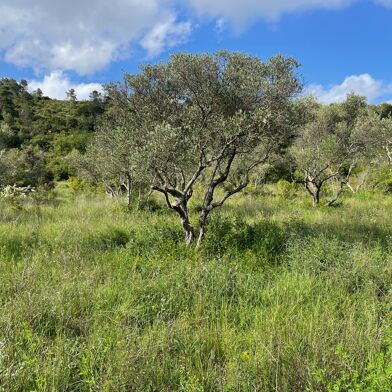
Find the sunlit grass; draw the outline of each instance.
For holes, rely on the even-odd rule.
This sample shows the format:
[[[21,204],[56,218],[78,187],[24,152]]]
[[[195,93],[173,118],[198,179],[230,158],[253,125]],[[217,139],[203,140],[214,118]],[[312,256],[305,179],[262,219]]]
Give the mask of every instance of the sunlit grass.
[[[16,210],[2,204],[0,217],[0,385],[4,391],[99,391],[314,391],[325,390],[348,391],[389,391],[391,387],[392,289],[391,221],[392,197],[370,194],[346,195],[344,202],[336,207],[312,209],[302,196],[289,200],[276,197],[238,196],[211,218],[205,245],[199,250],[186,250],[176,216],[165,210],[130,212],[110,200],[91,196],[70,197],[61,193],[62,201]]]

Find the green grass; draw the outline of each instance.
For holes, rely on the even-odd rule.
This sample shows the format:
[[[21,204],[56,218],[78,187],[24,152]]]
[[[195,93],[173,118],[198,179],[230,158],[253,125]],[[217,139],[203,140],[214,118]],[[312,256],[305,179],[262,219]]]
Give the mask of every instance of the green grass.
[[[200,250],[186,250],[176,216],[165,210],[128,213],[112,201],[95,197],[61,198],[61,202],[15,209],[3,204],[0,209],[0,391],[362,391],[391,391],[392,385],[392,197],[362,193],[347,199],[337,207],[312,209],[304,199],[285,200],[275,197],[239,196],[211,218],[206,241]]]

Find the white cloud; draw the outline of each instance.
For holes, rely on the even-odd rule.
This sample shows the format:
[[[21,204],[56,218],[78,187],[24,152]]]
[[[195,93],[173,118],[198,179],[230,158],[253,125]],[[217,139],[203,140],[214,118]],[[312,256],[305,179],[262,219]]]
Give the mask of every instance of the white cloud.
[[[128,51],[130,45],[138,42],[143,36],[150,37],[150,41],[146,43],[147,37],[144,41],[146,45],[154,46],[154,54],[178,42],[178,34],[184,34],[191,29],[188,23],[175,24],[170,7],[172,2],[177,0],[83,0],[0,0],[0,51],[3,51],[6,60],[16,65],[32,67],[37,70],[48,69],[74,70],[80,74],[89,74],[101,69]],[[166,20],[166,25],[158,25],[162,20]],[[148,35],[150,28],[152,32]]]
[[[215,24],[215,31],[217,34],[221,34],[225,31],[227,27],[227,23],[225,19],[221,17],[219,18],[218,18]]]
[[[366,96],[370,102],[382,97],[386,94],[392,93],[392,85],[386,85],[381,81],[374,79],[370,74],[362,74],[360,75],[353,75],[345,78],[341,84],[328,87],[330,88],[325,88],[321,85],[309,85],[304,92],[307,95],[314,95],[322,103],[336,103],[344,101],[348,93],[353,92],[362,96]]]
[[[33,80],[29,81],[29,90],[35,90],[40,88],[45,96],[57,99],[66,99],[66,92],[72,88],[75,90],[77,98],[80,100],[88,99],[90,93],[94,90],[102,92],[102,86],[97,83],[84,83],[76,84],[71,82],[69,78],[64,72],[60,71],[54,71],[47,75],[41,80]]]
[[[161,52],[186,41],[193,28],[189,21],[179,20],[179,14],[186,12],[191,20],[197,15],[201,18],[213,18],[216,23],[216,31],[222,32],[228,24],[240,30],[257,19],[266,19],[275,20],[285,13],[296,12],[311,9],[339,9],[360,0],[33,0],[0,0],[0,52],[6,61],[19,66],[29,67],[41,72],[59,69],[75,71],[83,75],[90,74],[102,69],[113,61],[128,55],[135,44],[140,44],[147,52],[149,56],[155,56]],[[392,6],[392,0],[371,0],[387,6]]]
[[[392,0],[376,0],[376,3],[378,3],[387,7],[392,7]]]
[[[192,26],[190,22],[182,22],[176,23],[175,16],[173,15],[168,15],[167,19],[159,22],[144,36],[140,43],[143,48],[147,50],[149,56],[152,57],[157,55],[167,49],[176,46],[185,42],[192,30]]]
[[[262,18],[275,20],[284,13],[292,12],[316,8],[335,9],[346,6],[357,0],[212,0],[188,0],[200,15],[207,15],[228,21],[238,28],[244,28],[246,23]]]

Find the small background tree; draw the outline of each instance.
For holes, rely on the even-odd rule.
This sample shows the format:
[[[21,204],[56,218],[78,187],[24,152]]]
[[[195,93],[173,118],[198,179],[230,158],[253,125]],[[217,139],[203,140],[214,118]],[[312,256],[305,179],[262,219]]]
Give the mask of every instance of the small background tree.
[[[344,188],[349,182],[352,172],[356,166],[364,145],[358,133],[358,122],[366,107],[365,99],[350,93],[344,103],[322,106],[311,100],[306,101],[308,108],[308,119],[305,124],[300,130],[291,152],[295,158],[298,170],[302,173],[304,185],[312,200],[313,206],[319,205],[322,189],[327,182],[336,181],[337,189],[335,196],[325,204],[331,205],[337,201]]]

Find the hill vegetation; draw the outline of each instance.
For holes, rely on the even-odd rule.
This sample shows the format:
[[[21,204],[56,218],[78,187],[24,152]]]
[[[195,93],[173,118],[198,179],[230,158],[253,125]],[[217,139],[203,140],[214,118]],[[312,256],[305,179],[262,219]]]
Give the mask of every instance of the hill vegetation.
[[[84,151],[96,127],[98,117],[103,113],[105,105],[104,99],[96,92],[92,92],[90,101],[77,101],[72,99],[64,101],[45,98],[39,90],[29,94],[27,82],[23,81],[19,83],[14,80],[3,78],[0,82],[0,182],[1,186],[16,184],[20,186],[37,186],[50,185],[52,181],[67,180],[71,173],[67,157],[74,151]]]

